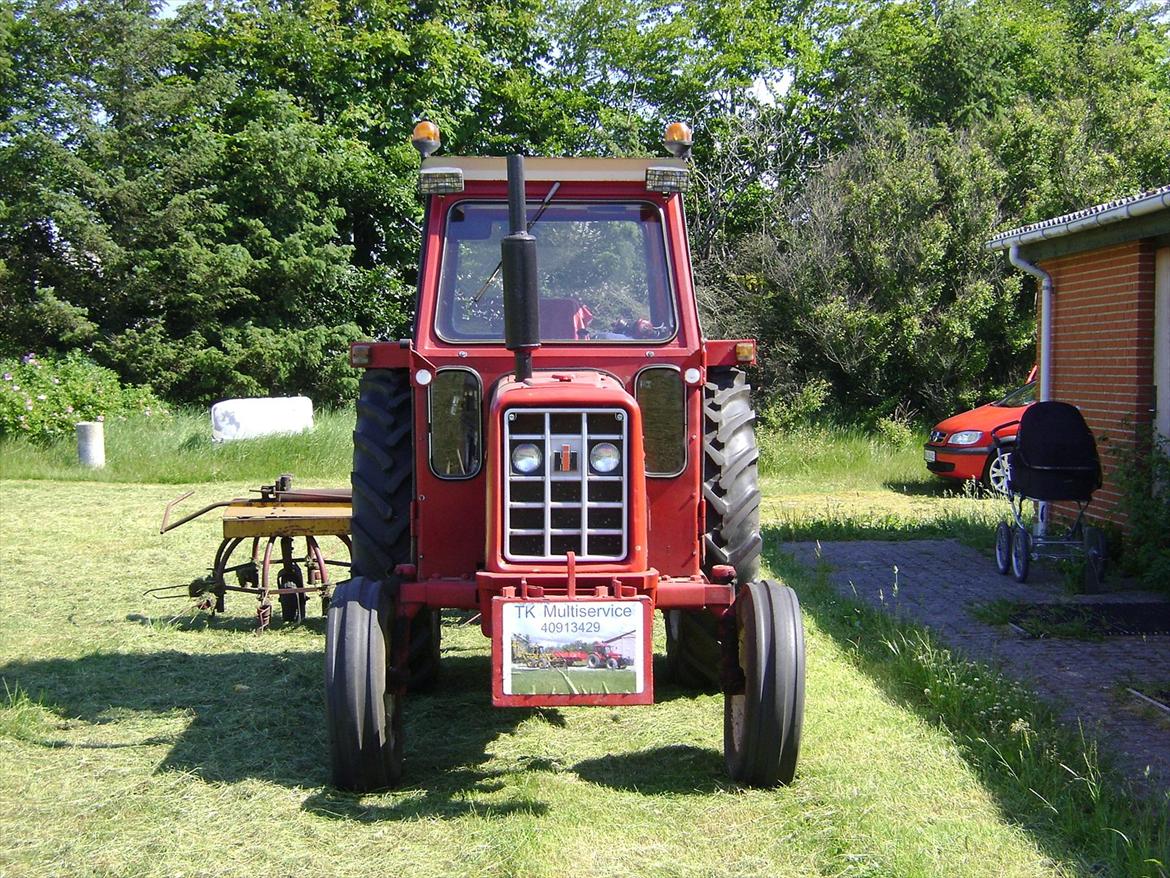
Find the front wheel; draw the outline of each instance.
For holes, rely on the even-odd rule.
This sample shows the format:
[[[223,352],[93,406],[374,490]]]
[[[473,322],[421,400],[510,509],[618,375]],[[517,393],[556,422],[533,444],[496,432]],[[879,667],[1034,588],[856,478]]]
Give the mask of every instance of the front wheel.
[[[995,554],[996,568],[1001,575],[1006,575],[1011,567],[1012,545],[1012,528],[1005,522],[1001,521],[997,526],[995,544]]]
[[[733,780],[746,786],[767,787],[790,783],[795,776],[804,708],[804,669],[805,655],[802,623],[798,599],[792,589],[773,581],[761,581],[748,584],[740,589],[734,604],[738,642],[739,667],[743,678],[742,691],[730,690],[725,693],[724,728],[724,747],[727,770]]]
[[[1026,581],[1029,571],[1032,538],[1026,528],[1017,526],[1014,530],[1012,540],[1011,563],[1012,573],[1016,581],[1022,583]]]
[[[362,792],[385,789],[395,785],[401,776],[403,752],[400,693],[386,687],[390,653],[390,628],[393,622],[394,602],[387,588],[377,581],[359,577],[344,582],[334,591],[327,615],[325,653],[325,678],[327,719],[330,741],[333,785],[341,789]]]
[[[999,453],[990,455],[987,463],[982,481],[985,487],[999,494],[1008,495],[1008,479],[1010,468],[1011,450],[1004,450]]]

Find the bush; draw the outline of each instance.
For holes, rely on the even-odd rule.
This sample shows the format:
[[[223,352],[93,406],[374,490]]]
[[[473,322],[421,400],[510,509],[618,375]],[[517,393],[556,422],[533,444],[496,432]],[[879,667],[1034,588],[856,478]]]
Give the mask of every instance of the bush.
[[[100,358],[128,380],[148,382],[171,402],[205,406],[225,398],[305,394],[317,405],[332,408],[356,400],[359,373],[348,364],[348,344],[366,336],[356,325],[324,326],[301,329],[273,329],[247,324],[222,330],[215,338],[196,332],[179,339],[171,338],[163,326],[156,324],[140,329],[131,329],[97,346]]]
[[[169,411],[148,386],[122,386],[113,370],[99,366],[76,352],[60,357],[39,357],[30,352],[19,358],[0,358],[0,436],[9,437],[21,436],[41,444],[73,434],[75,423],[82,421],[100,421],[135,414],[150,416],[167,416]]]
[[[1170,591],[1170,452],[1170,444],[1163,441],[1146,445],[1119,455],[1121,465],[1117,468],[1122,492],[1122,507],[1127,517],[1129,528],[1124,540],[1123,562],[1126,569],[1140,577],[1144,585],[1155,590]]]

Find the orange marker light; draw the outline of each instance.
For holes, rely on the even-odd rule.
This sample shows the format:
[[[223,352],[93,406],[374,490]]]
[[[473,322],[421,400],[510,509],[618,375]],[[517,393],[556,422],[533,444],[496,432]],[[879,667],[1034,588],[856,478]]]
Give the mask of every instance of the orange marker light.
[[[736,360],[742,364],[754,364],[756,356],[756,346],[754,341],[745,341],[743,342],[737,342],[735,346]]]

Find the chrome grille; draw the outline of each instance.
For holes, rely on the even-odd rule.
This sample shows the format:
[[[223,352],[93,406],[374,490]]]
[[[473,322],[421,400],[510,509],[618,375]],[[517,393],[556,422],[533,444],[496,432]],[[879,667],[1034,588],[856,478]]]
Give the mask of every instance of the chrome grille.
[[[624,559],[627,553],[627,417],[622,409],[512,409],[505,414],[504,509],[505,558],[514,561],[560,561],[571,551],[580,561],[610,561]],[[611,474],[593,473],[589,461],[591,449],[603,441],[618,447],[620,463]],[[514,448],[526,443],[535,444],[542,452],[541,468],[531,474],[521,474],[511,465]]]

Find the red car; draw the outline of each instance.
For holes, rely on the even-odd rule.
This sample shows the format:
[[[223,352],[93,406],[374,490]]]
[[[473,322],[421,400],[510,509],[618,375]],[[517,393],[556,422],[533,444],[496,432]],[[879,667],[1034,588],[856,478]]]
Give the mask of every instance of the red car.
[[[1004,398],[943,420],[934,427],[924,448],[926,467],[937,476],[964,481],[977,480],[989,488],[1006,493],[1006,462],[996,455],[991,433],[993,429],[1009,422],[1018,421],[1026,408],[1036,401],[1038,385],[1034,379],[1008,393]],[[1018,423],[996,432],[1009,450],[1014,441]]]

